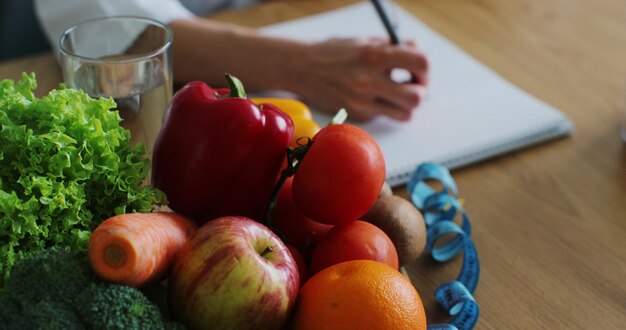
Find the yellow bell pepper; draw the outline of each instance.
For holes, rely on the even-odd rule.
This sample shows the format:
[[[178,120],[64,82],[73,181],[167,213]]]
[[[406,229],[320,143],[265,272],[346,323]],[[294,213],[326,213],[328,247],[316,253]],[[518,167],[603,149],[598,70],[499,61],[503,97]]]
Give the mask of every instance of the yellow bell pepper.
[[[311,112],[307,105],[297,100],[284,98],[252,98],[251,100],[258,105],[264,103],[272,104],[277,107],[290,116],[294,124],[294,137],[291,143],[292,148],[297,146],[297,140],[302,137],[312,138],[320,129],[319,125],[313,120]]]

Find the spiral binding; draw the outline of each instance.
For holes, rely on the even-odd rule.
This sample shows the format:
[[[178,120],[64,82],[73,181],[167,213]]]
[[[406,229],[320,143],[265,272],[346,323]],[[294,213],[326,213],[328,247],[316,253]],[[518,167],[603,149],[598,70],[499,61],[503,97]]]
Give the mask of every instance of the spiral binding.
[[[468,330],[473,328],[477,322],[479,314],[479,307],[472,294],[478,285],[480,269],[478,255],[474,244],[470,236],[471,232],[471,226],[469,218],[465,212],[459,199],[456,185],[448,169],[439,163],[421,163],[411,175],[408,181],[407,186],[412,202],[423,213],[427,231],[427,240],[426,247],[436,261],[445,262],[455,257],[459,252],[463,251],[463,262],[461,270],[456,280],[445,283],[436,289],[435,296],[440,305],[453,317],[448,324],[435,324],[427,326],[429,330]],[[444,187],[437,192],[427,184],[426,180],[436,180]],[[454,234],[454,239],[440,245],[435,244],[440,238]],[[453,221],[457,215],[461,215],[461,226]]]

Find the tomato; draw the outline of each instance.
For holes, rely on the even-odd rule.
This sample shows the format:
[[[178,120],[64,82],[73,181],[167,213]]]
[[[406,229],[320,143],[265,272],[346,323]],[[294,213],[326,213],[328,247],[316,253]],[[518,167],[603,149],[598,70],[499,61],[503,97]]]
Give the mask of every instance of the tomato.
[[[333,226],[324,224],[314,221],[307,217],[298,209],[294,203],[292,195],[292,187],[293,177],[288,177],[279,192],[277,201],[272,213],[272,226],[284,236],[285,242],[294,246],[305,258],[309,258],[314,246]]]
[[[399,266],[398,254],[393,243],[387,235],[379,228],[369,223],[358,220],[333,227],[317,245],[314,250],[311,259],[310,268],[311,274],[315,274],[321,270],[335,264],[346,261],[355,260],[371,260],[380,262],[388,265],[397,270]]]
[[[385,165],[383,155],[376,141],[365,131],[353,125],[347,124],[333,124],[323,128],[313,137],[312,144],[303,159],[294,176],[293,189],[293,198],[299,209],[307,216],[319,222],[334,225],[356,220],[366,213],[372,206],[378,197],[385,179]]]

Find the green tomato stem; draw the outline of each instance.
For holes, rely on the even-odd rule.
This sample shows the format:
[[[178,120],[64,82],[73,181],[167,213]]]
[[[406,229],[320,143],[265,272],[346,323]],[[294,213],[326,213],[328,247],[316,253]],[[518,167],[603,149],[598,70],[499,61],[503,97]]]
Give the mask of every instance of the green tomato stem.
[[[328,125],[339,124],[343,124],[346,120],[348,116],[347,111],[344,109],[346,108],[341,108],[335,115],[328,124]]]
[[[306,142],[301,144],[294,148],[289,147],[286,151],[287,157],[287,166],[281,173],[281,175],[271,194],[270,202],[266,213],[263,219],[262,223],[266,226],[271,229],[282,239],[285,236],[274,228],[273,228],[271,215],[273,210],[276,205],[278,194],[288,177],[293,176],[296,172],[303,159],[313,143],[313,142],[310,138],[306,138]]]

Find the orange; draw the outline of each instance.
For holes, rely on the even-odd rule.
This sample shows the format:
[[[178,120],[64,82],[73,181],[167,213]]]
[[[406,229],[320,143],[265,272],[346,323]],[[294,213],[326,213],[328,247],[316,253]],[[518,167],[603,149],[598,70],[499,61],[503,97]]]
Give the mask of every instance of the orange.
[[[406,329],[417,330],[426,329],[426,317],[421,299],[417,291],[408,279],[396,270],[382,263],[368,260],[352,260],[333,265],[319,272],[309,279],[301,289],[294,313],[294,329],[299,330],[313,329],[318,330],[330,330],[335,329],[348,330],[352,329],[365,330],[369,329],[392,330],[399,330]]]

